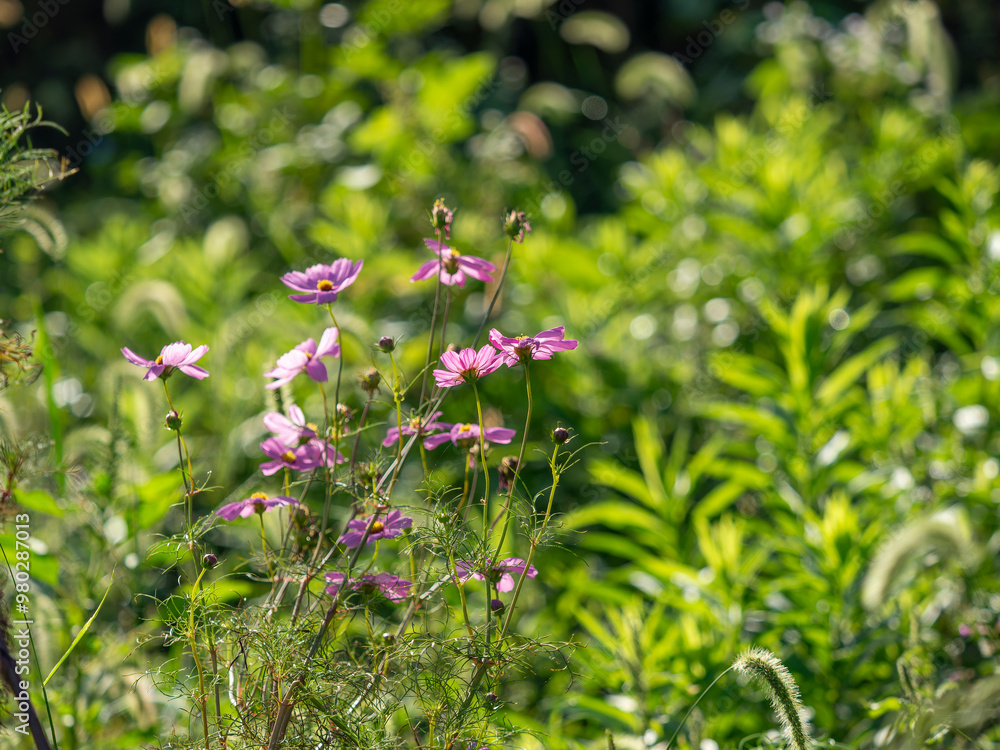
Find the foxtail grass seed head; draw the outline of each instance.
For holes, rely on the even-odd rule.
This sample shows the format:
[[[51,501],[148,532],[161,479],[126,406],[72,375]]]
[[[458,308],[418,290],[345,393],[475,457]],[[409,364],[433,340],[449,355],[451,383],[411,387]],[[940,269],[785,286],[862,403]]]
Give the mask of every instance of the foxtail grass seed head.
[[[810,745],[809,728],[797,685],[789,672],[782,662],[769,651],[758,647],[752,647],[738,657],[733,666],[740,673],[752,679],[763,687],[781,724],[784,736],[794,750],[806,750]]]
[[[887,541],[878,552],[868,571],[862,587],[861,600],[864,607],[870,611],[877,609],[890,599],[892,592],[898,588],[911,576],[916,561],[931,552],[935,552],[942,562],[953,562],[964,568],[975,565],[980,554],[971,536],[965,517],[957,512],[947,511],[928,518],[918,519],[905,526]]]

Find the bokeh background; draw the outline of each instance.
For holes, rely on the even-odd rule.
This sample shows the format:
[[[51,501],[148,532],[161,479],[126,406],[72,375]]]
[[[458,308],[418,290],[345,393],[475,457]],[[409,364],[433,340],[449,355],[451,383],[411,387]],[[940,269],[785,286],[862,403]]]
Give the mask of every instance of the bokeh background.
[[[109,602],[49,690],[62,747],[133,747],[167,737],[182,721],[179,707],[151,685],[168,652],[136,644],[157,625],[151,598],[172,590],[155,542],[178,525],[176,451],[162,425],[162,399],[118,353],[124,345],[148,356],[173,339],[211,345],[209,381],[177,391],[199,472],[212,471],[205,512],[250,487],[270,400],[261,373],[276,356],[317,331],[310,312],[287,305],[279,274],[339,256],[365,259],[365,269],[340,317],[351,376],[372,361],[371,345],[383,334],[418,340],[429,323],[429,298],[408,276],[424,259],[428,208],[440,196],[456,209],[456,246],[500,263],[502,211],[527,209],[534,232],[517,250],[496,322],[504,331],[531,332],[563,323],[581,349],[537,370],[542,424],[571,426],[588,448],[557,502],[565,536],[539,558],[540,578],[519,628],[568,643],[569,669],[539,655],[537,669],[510,684],[504,710],[528,747],[602,747],[609,728],[621,747],[663,747],[699,692],[752,642],[774,650],[797,678],[818,736],[846,747],[994,747],[1000,698],[996,682],[1000,412],[999,262],[1000,12],[988,2],[594,2],[590,0],[379,0],[363,3],[0,1],[0,103],[17,111],[29,101],[60,127],[32,130],[32,144],[56,149],[77,172],[26,204],[20,225],[2,237],[0,316],[37,343],[41,375],[0,395],[0,427],[31,455],[18,499],[36,520],[40,659],[49,665],[64,651],[110,586]],[[702,750],[774,743],[774,722],[760,694],[734,680],[713,690],[688,721],[678,741]],[[450,340],[467,344],[493,289],[471,284],[454,302]],[[493,418],[515,427],[523,412],[520,380],[492,390]],[[423,347],[414,344],[403,364],[419,370]],[[344,399],[357,408],[365,397],[353,384]],[[236,581],[231,595],[254,593],[251,583]],[[528,478],[545,481],[539,461]]]

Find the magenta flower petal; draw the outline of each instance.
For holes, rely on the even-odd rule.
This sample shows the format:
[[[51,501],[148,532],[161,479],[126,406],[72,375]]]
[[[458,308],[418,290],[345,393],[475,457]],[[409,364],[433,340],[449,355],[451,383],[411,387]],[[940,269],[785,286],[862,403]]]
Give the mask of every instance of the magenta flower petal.
[[[424,238],[424,244],[440,259],[423,264],[410,281],[418,281],[431,278],[439,273],[440,283],[449,286],[455,285],[463,287],[467,275],[480,281],[489,282],[493,281],[491,274],[497,270],[495,265],[481,258],[473,256],[464,255],[455,249],[434,238]]]
[[[281,277],[282,282],[291,289],[305,294],[289,295],[295,302],[325,304],[335,301],[339,293],[355,282],[363,266],[363,261],[352,261],[343,257],[330,264],[318,264],[310,267],[303,272],[290,272]]]
[[[364,539],[365,543],[372,543],[384,539],[396,538],[402,534],[404,530],[412,526],[413,519],[404,515],[398,510],[393,510],[383,519],[378,519],[371,523],[371,529],[366,539],[364,535],[365,530],[369,528],[370,519],[354,519],[348,522],[348,531],[339,539],[345,546],[352,549],[360,545]]]
[[[256,493],[249,498],[222,506],[215,512],[224,519],[232,521],[239,517],[246,518],[258,513],[269,512],[277,508],[290,505],[298,505],[299,501],[293,498],[285,496],[278,496],[270,499],[263,493]]]
[[[427,437],[424,441],[423,445],[426,450],[433,450],[444,443],[452,441],[450,433],[442,433]]]
[[[504,359],[491,345],[486,344],[478,352],[470,348],[465,349],[460,352],[443,352],[440,358],[440,363],[444,368],[432,370],[438,387],[452,387],[462,383],[477,380],[495,371],[504,363]]]
[[[275,381],[265,386],[266,389],[276,389],[290,382],[301,372],[306,372],[309,377],[317,382],[326,382],[328,377],[326,367],[321,361],[321,357],[340,356],[340,345],[335,343],[338,335],[338,328],[332,327],[325,330],[319,345],[311,338],[307,339],[290,351],[280,356],[277,361],[276,367],[264,373],[265,377],[273,377]]]
[[[138,366],[149,367],[154,366],[155,362],[143,358],[136,354],[126,347],[122,347],[121,351],[125,357],[129,362]]]
[[[190,345],[181,341],[169,344],[163,347],[159,356],[154,360],[147,360],[137,355],[126,347],[121,350],[123,354],[129,362],[135,365],[148,368],[143,380],[152,380],[159,377],[168,378],[176,369],[196,379],[202,379],[209,376],[209,372],[193,364],[201,358],[210,348],[206,345],[199,346],[193,351]]]
[[[328,373],[326,367],[318,358],[310,359],[304,368],[308,376],[315,382],[327,382],[328,378]]]
[[[496,328],[490,331],[489,340],[493,346],[500,350],[504,362],[509,368],[533,360],[544,360],[551,359],[554,353],[577,348],[579,342],[575,340],[564,340],[565,329],[562,325],[539,333],[534,336],[505,337]]]

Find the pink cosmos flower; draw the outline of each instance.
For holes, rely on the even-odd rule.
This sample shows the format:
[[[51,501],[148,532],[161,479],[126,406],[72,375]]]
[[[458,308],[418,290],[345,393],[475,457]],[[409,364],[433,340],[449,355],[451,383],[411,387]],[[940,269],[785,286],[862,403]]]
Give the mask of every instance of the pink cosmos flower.
[[[399,601],[409,596],[412,582],[395,575],[384,573],[378,574],[365,574],[351,579],[349,584],[352,589],[361,591],[365,593],[381,592],[389,601]],[[332,582],[325,592],[335,597],[343,584],[344,574],[337,572],[325,573],[326,580]]]
[[[305,471],[315,468],[320,465],[320,450],[310,444],[290,448],[276,438],[271,437],[261,443],[260,447],[263,453],[273,460],[261,464],[260,469],[265,476],[273,475],[283,468],[289,468],[298,471]]]
[[[316,426],[306,422],[304,412],[294,404],[288,407],[288,417],[278,412],[272,412],[265,415],[263,419],[264,426],[279,440],[286,445],[299,445],[304,444],[317,437]]]
[[[224,519],[231,521],[239,517],[248,518],[255,514],[262,514],[283,506],[298,505],[299,501],[293,498],[285,496],[278,496],[270,499],[263,493],[255,493],[249,498],[222,506],[215,512]]]
[[[449,441],[460,447],[467,447],[479,439],[479,425],[470,423],[459,423],[452,426],[450,431],[430,436],[423,441],[425,449],[432,450]],[[495,427],[491,428],[487,427],[485,433],[487,443],[509,444],[516,434],[516,430],[509,428]]]
[[[411,277],[411,282],[425,280],[437,275],[440,269],[440,282],[448,286],[455,285],[463,287],[467,276],[486,282],[492,282],[493,278],[489,274],[496,271],[496,266],[483,259],[473,256],[463,255],[456,250],[432,238],[424,238],[427,247],[438,255],[440,260],[436,259],[423,264],[415,275]]]
[[[264,388],[269,389],[276,389],[288,383],[304,370],[315,382],[326,382],[328,378],[326,367],[321,361],[321,357],[340,357],[340,345],[336,343],[339,331],[335,326],[324,331],[318,346],[311,337],[277,359],[276,367],[265,373],[265,377],[272,377],[277,379]]]
[[[305,421],[305,415],[299,407],[291,405],[288,410],[288,417],[276,412],[267,413],[264,418],[264,424],[284,446],[307,447],[316,455],[318,465],[328,465],[345,463],[347,458],[335,450],[331,444],[318,436],[316,425]],[[326,455],[324,464],[324,450]]]
[[[402,428],[402,434],[406,436],[410,436],[415,434],[426,435],[442,430],[448,430],[453,426],[448,423],[436,422],[437,418],[441,416],[442,412],[438,411],[429,416],[427,424],[422,425],[420,416],[413,416],[408,423],[403,423]],[[396,443],[400,438],[400,427],[391,427],[382,443],[383,447],[388,447]]]
[[[441,354],[440,363],[446,369],[434,369],[433,373],[436,383],[440,387],[451,387],[479,379],[493,372],[503,364],[504,358],[491,346],[487,343],[477,352],[470,347],[459,352],[446,351]]]
[[[461,580],[466,580],[471,577],[477,580],[486,580],[488,575],[491,583],[495,583],[498,592],[510,592],[516,587],[511,573],[520,574],[525,571],[526,563],[523,559],[512,557],[495,564],[491,564],[484,570],[478,571],[472,563],[460,560],[455,562]],[[527,577],[535,578],[539,571],[533,566],[527,566]]]
[[[313,265],[302,272],[293,271],[281,276],[281,280],[287,287],[305,294],[289,295],[290,299],[302,303],[326,304],[335,301],[339,293],[355,282],[363,266],[363,261],[353,261],[345,258],[341,258],[328,265],[322,264]]]
[[[495,328],[490,331],[489,340],[500,352],[505,364],[509,367],[513,367],[531,360],[550,360],[555,352],[570,350],[577,348],[579,342],[575,340],[564,340],[565,329],[562,325],[531,336],[522,335],[512,338],[504,336]]]
[[[176,368],[183,373],[199,380],[209,376],[209,372],[202,368],[194,365],[209,349],[208,345],[203,345],[192,350],[191,345],[179,340],[163,347],[159,356],[154,360],[147,360],[137,355],[125,346],[120,350],[128,361],[135,365],[148,368],[143,380],[151,380],[161,377],[168,378]]]
[[[364,538],[365,543],[372,543],[382,539],[388,539],[397,537],[403,534],[403,530],[412,527],[413,518],[404,516],[399,510],[391,510],[384,520],[376,520],[371,526],[370,532],[365,539],[363,534],[368,527],[370,519],[355,519],[348,522],[348,531],[338,540],[347,547],[352,549],[358,547]]]

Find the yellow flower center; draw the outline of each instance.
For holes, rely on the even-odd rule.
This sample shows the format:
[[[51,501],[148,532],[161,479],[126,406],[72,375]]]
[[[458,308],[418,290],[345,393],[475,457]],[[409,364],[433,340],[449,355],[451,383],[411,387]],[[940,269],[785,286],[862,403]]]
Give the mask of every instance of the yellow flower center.
[[[259,499],[263,500],[268,498],[266,494],[261,492],[259,492],[251,494],[251,499]]]
[[[377,521],[371,525],[371,533],[379,533],[383,531],[385,527],[383,523]]]
[[[324,292],[332,290],[334,285],[332,281],[327,279],[323,279],[317,282],[317,289]]]
[[[459,432],[468,432],[472,430],[472,425],[470,424],[464,424],[459,428]]]
[[[294,463],[296,457],[294,453],[290,450],[284,452],[281,456],[282,460],[287,463]]]
[[[409,425],[413,429],[417,430],[420,426],[420,421],[421,421],[419,417],[415,417],[410,420]]]
[[[158,355],[155,360],[155,364],[160,365],[164,364],[163,363],[163,359],[162,355]]]
[[[306,423],[305,427],[313,432],[317,432],[318,428],[316,424],[312,423]]]

